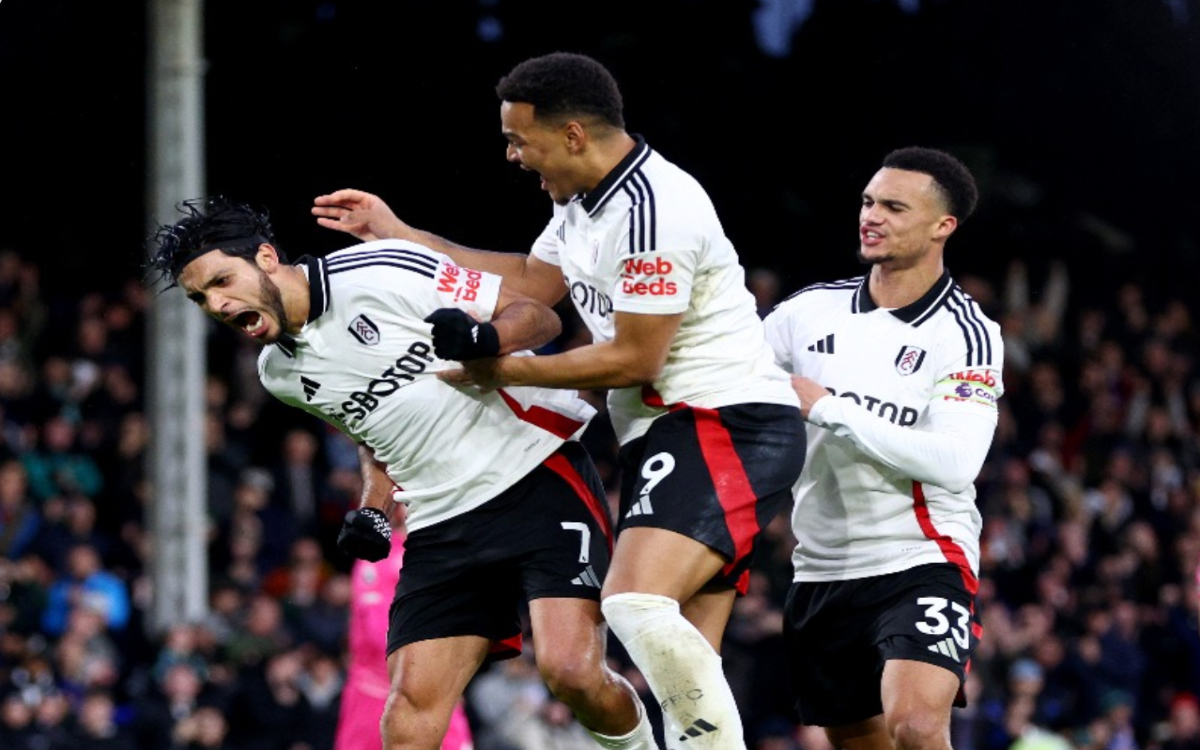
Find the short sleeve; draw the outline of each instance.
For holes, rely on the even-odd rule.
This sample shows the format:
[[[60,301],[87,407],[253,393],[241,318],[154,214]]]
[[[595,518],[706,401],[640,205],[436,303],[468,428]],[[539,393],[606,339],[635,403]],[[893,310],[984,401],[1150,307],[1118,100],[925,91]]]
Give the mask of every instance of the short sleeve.
[[[689,307],[695,273],[698,262],[698,252],[694,249],[681,249],[629,254],[619,256],[616,282],[612,293],[614,311],[664,315],[685,312]]]
[[[794,373],[792,347],[791,318],[783,308],[776,308],[763,321],[765,337],[774,354],[775,363],[789,373]]]
[[[1003,373],[1003,341],[997,326],[989,322],[981,327],[982,337],[972,340],[973,348],[969,348],[964,344],[957,346],[938,371],[929,407],[930,412],[969,411],[988,416],[994,420],[998,418],[998,399],[1004,394]],[[983,357],[980,352],[986,348],[988,355]],[[957,343],[965,340],[961,337],[954,337]]]
[[[435,309],[445,307],[454,307],[464,310],[480,321],[490,321],[498,303],[502,277],[496,275],[455,265],[449,258],[443,256],[439,260],[434,279],[433,292],[436,298]]]
[[[554,214],[549,222],[535,241],[530,251],[530,255],[542,261],[555,266],[561,266],[558,247],[559,235],[559,230],[565,220],[565,214],[557,206]]]

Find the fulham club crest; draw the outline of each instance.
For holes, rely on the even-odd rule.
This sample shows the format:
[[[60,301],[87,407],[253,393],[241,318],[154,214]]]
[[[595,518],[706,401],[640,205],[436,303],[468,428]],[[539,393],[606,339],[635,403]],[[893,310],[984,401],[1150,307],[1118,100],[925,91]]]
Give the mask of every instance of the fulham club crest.
[[[360,314],[353,319],[348,327],[349,332],[361,343],[367,346],[376,346],[380,341],[380,331],[376,324],[364,315]]]
[[[923,362],[926,356],[926,351],[920,348],[913,346],[906,345],[901,347],[898,355],[895,361],[895,366],[898,373],[902,376],[911,375],[919,369]]]

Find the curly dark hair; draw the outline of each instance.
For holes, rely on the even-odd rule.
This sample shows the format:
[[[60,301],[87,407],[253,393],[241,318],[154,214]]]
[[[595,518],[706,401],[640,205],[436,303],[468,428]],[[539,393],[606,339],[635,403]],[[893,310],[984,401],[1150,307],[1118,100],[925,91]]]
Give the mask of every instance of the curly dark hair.
[[[890,151],[883,160],[882,167],[918,172],[930,175],[945,200],[950,214],[963,222],[974,212],[978,199],[978,191],[974,177],[963,163],[947,152],[930,148],[911,146]]]
[[[589,117],[614,128],[624,129],[623,100],[616,81],[609,71],[593,58],[577,53],[555,52],[526,60],[515,67],[498,82],[496,92],[501,101],[532,104],[536,119],[554,122],[573,117]]]
[[[159,279],[170,279],[169,288],[177,285],[179,275],[187,264],[209,251],[219,249],[223,254],[252,260],[261,244],[266,243],[275,244],[274,235],[267,212],[257,210],[245,203],[218,196],[185,200],[175,207],[186,216],[173,224],[160,224],[149,242],[147,270],[160,273]],[[276,246],[280,261],[287,262],[286,255]]]

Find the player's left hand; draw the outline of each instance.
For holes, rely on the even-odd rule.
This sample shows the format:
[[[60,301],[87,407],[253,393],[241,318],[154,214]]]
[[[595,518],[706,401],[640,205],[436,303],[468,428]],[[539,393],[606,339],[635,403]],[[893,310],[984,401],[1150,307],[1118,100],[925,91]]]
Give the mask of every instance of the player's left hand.
[[[376,562],[388,557],[391,550],[391,523],[386,513],[378,508],[366,507],[348,511],[344,518],[343,526],[335,543],[344,553],[353,558]]]
[[[831,395],[830,391],[814,381],[803,376],[793,375],[791,379],[793,388],[801,402],[801,413],[804,419],[808,419],[812,406],[821,398]]]
[[[461,369],[448,370],[438,373],[439,379],[457,387],[465,387],[474,386],[484,393],[492,391],[509,384],[504,378],[502,372],[503,357],[481,359],[464,362]]]
[[[432,313],[423,320],[432,324],[432,340],[436,356],[445,360],[467,361],[497,356],[500,349],[499,335],[494,325],[477,321],[463,310],[456,308],[442,308]]]

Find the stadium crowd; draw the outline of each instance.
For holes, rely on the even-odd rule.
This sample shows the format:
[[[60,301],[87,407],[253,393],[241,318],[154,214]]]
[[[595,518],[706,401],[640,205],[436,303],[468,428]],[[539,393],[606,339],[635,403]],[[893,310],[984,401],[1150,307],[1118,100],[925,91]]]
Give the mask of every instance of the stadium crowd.
[[[255,345],[216,325],[211,328],[207,393],[209,614],[203,622],[182,623],[159,635],[148,632],[150,535],[145,454],[150,440],[145,403],[145,318],[151,293],[135,278],[117,290],[63,300],[41,293],[39,265],[11,250],[0,255],[0,748],[321,750],[332,747],[344,674],[351,561],[333,545],[343,514],[357,503],[360,482],[355,445],[322,424],[272,401],[257,382]],[[1100,304],[1078,302],[1066,264],[1012,262],[1003,278],[959,277],[958,281],[1004,329],[1007,389],[992,452],[976,485],[985,522],[979,604],[985,632],[966,685],[970,704],[954,714],[953,743],[957,750],[1200,750],[1200,641],[1196,571],[1200,553],[1200,376],[1195,311],[1184,298],[1162,298],[1153,286],[1118,280]],[[823,732],[798,726],[789,702],[780,631],[793,542],[786,513],[768,528],[769,550],[756,561],[749,593],[736,603],[722,655],[753,747],[763,750],[828,750]],[[471,684],[466,702],[478,750],[532,750],[594,746],[542,685],[527,648],[524,656],[492,665]],[[615,438],[600,415],[584,437],[616,502]],[[793,282],[766,268],[749,274],[764,315]],[[653,711],[654,699],[613,638],[609,651]],[[569,320],[556,348],[577,346],[588,334]],[[602,393],[587,398],[603,410]]]

